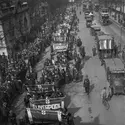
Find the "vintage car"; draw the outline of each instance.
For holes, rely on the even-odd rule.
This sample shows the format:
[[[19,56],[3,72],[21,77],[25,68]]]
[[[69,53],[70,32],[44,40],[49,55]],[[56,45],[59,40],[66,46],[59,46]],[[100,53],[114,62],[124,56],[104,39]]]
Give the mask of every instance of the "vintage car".
[[[57,111],[51,110],[40,110],[36,109],[26,108],[26,115],[27,123],[29,123],[31,125],[38,124],[36,125],[41,124],[45,124],[49,125],[48,124],[52,125],[53,124],[57,124],[61,123],[62,124],[67,125],[67,114],[66,114],[62,111],[61,110]]]
[[[90,14],[90,10],[86,9],[88,10],[85,10],[84,15],[86,20],[86,17]]]
[[[109,16],[109,12],[108,8],[100,8],[99,15],[99,19],[101,24],[104,25],[110,24],[109,23],[109,19],[110,21]]]
[[[90,34],[93,36],[95,36],[97,32],[101,31],[101,27],[97,25],[91,25],[90,30]]]
[[[97,41],[99,36],[106,34],[102,31],[100,31],[96,33],[95,37],[95,41]]]
[[[109,81],[110,86],[112,90],[112,93],[115,94],[119,95],[120,94],[125,94],[125,78],[124,80],[125,76],[125,72],[124,65],[120,59],[118,58],[115,58],[111,59],[106,59],[104,60],[105,62],[104,66],[105,68],[107,80]]]
[[[98,55],[100,59],[105,59],[114,57],[114,43],[115,45],[114,41],[114,37],[108,34],[106,34],[98,36],[96,42]]]
[[[89,28],[92,24],[92,17],[88,15],[86,18],[86,27]]]

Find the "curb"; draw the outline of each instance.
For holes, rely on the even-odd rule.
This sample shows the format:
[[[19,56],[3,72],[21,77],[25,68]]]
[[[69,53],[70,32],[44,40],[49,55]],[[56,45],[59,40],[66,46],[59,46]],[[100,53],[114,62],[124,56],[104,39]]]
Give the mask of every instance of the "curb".
[[[125,32],[125,28],[119,24],[119,23],[115,21],[111,18],[110,17],[110,21],[111,21],[116,24],[120,29],[121,27],[123,31],[124,30]]]

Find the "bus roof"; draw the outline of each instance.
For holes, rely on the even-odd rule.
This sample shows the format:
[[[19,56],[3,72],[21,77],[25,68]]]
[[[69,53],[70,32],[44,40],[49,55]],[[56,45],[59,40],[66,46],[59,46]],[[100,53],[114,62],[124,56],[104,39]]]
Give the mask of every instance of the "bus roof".
[[[104,35],[98,36],[98,39],[101,40],[107,40],[105,39],[109,40],[113,39],[112,36],[106,34]]]

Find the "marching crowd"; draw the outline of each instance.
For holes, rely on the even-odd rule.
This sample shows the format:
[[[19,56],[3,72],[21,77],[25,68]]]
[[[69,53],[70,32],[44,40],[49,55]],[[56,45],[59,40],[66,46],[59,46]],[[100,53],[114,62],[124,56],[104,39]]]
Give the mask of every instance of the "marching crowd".
[[[33,70],[39,59],[42,53],[43,53],[45,49],[45,48],[49,46],[51,42],[51,34],[47,35],[48,36],[42,38],[42,40],[36,41],[36,40],[28,46],[29,47],[25,49],[20,52],[16,53],[16,58],[10,60],[3,52],[3,55],[0,55],[0,71],[1,69],[0,76],[1,74],[0,81],[0,118],[0,122],[7,122],[9,114],[12,114],[10,113],[9,113],[13,102],[16,97],[23,92],[24,86],[27,82],[35,82],[35,77],[34,77],[36,73],[26,73],[29,72],[29,71],[30,66]],[[44,45],[43,47],[43,43],[44,41]],[[51,26],[50,28],[52,28]],[[51,29],[50,30],[51,32]]]
[[[50,45],[51,41],[51,33],[50,36],[45,37],[44,35],[43,41],[37,42],[31,43],[28,48],[17,54],[17,58],[14,60],[9,61],[9,60],[4,54],[3,52],[3,55],[0,55],[0,67],[1,71],[0,90],[0,100],[1,98],[0,105],[0,121],[4,121],[3,122],[7,121],[9,116],[12,116],[13,119],[11,119],[12,124],[16,124],[14,119],[15,119],[16,116],[15,115],[10,109],[11,109],[11,105],[17,95],[21,94],[23,92],[24,84],[28,84],[30,83],[35,84],[36,82],[36,77],[37,79],[36,73],[32,72],[28,73],[28,76],[27,73],[29,71],[29,67],[31,67],[33,69],[36,64],[39,60],[41,53],[46,47]],[[44,70],[43,71],[41,79],[41,81],[40,81],[42,84],[47,82],[55,82],[55,79],[52,77],[54,77],[57,79],[59,79],[59,77],[63,78],[66,76],[66,72],[65,68],[59,67],[54,66],[54,68],[53,70],[46,68],[49,64],[48,63]],[[66,55],[61,54],[61,57],[64,57],[62,58],[61,59],[59,55],[57,58],[59,63],[66,63],[65,56]],[[43,46],[43,43],[41,42],[46,41],[48,42],[44,42],[44,43],[48,43]],[[50,63],[54,64],[53,63],[50,59],[49,62]],[[74,70],[76,70],[75,66],[74,65]],[[55,27],[56,26],[52,26],[51,28]],[[26,60],[28,60],[28,64],[27,62]],[[74,78],[72,75],[72,79]],[[59,18],[58,16],[57,18]]]
[[[0,120],[7,121],[9,116],[12,124],[16,125],[16,114],[14,113],[10,110],[11,106],[12,103],[16,96],[22,93],[26,85],[50,84],[54,84],[58,89],[60,87],[61,83],[66,84],[67,84],[73,81],[78,81],[81,79],[81,56],[84,58],[85,56],[85,50],[80,39],[76,40],[73,35],[76,34],[78,30],[78,21],[79,21],[74,10],[72,10],[74,14],[72,19],[70,22],[71,27],[67,35],[69,41],[68,50],[65,52],[54,53],[52,50],[51,54],[51,58],[46,60],[44,64],[44,68],[42,70],[40,81],[37,81],[37,75],[34,71],[35,66],[39,60],[42,52],[44,52],[45,48],[49,46],[50,46],[52,38],[52,34],[45,36],[44,36],[43,40],[37,40],[30,44],[27,49],[25,49],[21,52],[17,54],[17,58],[14,60],[10,62],[6,56],[4,54],[0,56],[1,79],[0,94],[0,100],[1,98],[0,105]],[[51,31],[55,31],[56,26],[54,25],[58,24],[62,17],[62,16],[59,15],[56,19],[58,22],[54,22],[51,28]],[[48,96],[53,97],[62,96],[62,94],[57,88],[56,92]],[[78,54],[74,50],[74,45],[80,47],[81,47],[80,52],[81,55]],[[32,98],[40,98],[44,98],[43,95],[39,96],[32,95]],[[24,101],[27,107],[27,101],[29,104],[29,99],[28,102],[26,98],[25,97]],[[75,32],[72,35],[71,32]],[[30,68],[34,70],[30,71]],[[44,40],[44,44],[43,46],[43,42]],[[61,82],[60,84],[57,82]],[[61,20],[60,22],[63,23]]]

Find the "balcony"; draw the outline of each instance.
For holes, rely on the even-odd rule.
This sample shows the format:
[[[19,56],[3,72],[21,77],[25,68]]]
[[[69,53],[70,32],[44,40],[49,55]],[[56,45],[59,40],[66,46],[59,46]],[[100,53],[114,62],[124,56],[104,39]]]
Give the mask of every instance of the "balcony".
[[[20,6],[19,3],[16,7],[16,5],[12,5],[9,7],[3,7],[0,11],[0,20],[6,17],[8,17],[8,18],[12,15],[17,13],[17,14],[28,10],[29,8],[27,2],[23,2]]]

